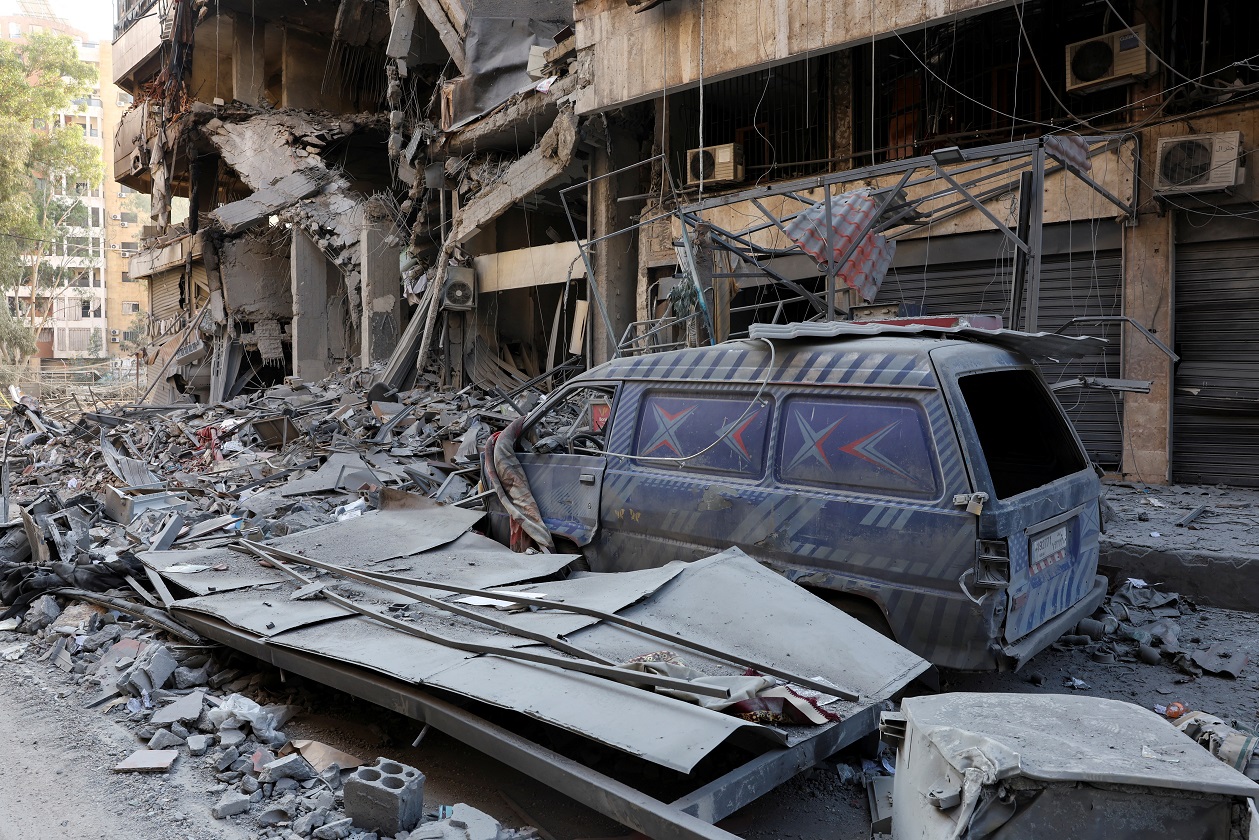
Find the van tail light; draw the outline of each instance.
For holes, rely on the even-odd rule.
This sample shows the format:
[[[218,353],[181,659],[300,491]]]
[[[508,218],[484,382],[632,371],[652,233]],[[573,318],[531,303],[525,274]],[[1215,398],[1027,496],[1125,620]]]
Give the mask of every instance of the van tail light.
[[[977,554],[973,586],[977,589],[1002,590],[1008,587],[1011,582],[1010,570],[1009,547],[1007,540],[977,540]]]

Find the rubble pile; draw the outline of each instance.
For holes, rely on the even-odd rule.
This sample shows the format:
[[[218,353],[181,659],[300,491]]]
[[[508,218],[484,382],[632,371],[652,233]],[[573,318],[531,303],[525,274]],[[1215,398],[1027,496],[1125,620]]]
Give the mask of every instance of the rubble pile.
[[[1081,621],[1071,634],[1061,637],[1054,647],[1082,649],[1094,662],[1107,665],[1123,661],[1157,665],[1166,663],[1189,677],[1199,677],[1205,673],[1230,678],[1237,678],[1248,661],[1246,653],[1225,643],[1206,645],[1197,637],[1182,638],[1181,618],[1193,607],[1177,593],[1163,591],[1139,579],[1128,579],[1111,594],[1092,617]]]
[[[450,503],[478,499],[478,445],[517,416],[508,401],[488,399],[472,389],[441,395],[428,391],[364,393],[355,375],[313,385],[294,381],[210,408],[198,405],[136,406],[52,416],[28,401],[8,418],[0,556],[0,628],[30,637],[0,646],[0,657],[48,660],[77,680],[86,707],[122,716],[144,747],[115,768],[119,772],[163,772],[180,760],[200,763],[213,778],[214,818],[253,820],[259,838],[490,840],[533,837],[532,831],[511,831],[467,805],[425,812],[422,773],[380,757],[373,766],[318,742],[288,739],[282,729],[300,708],[289,695],[274,693],[264,677],[181,625],[162,608],[172,597],[167,587],[136,558],[147,550],[222,548],[243,539],[268,539],[355,517],[378,507],[382,495],[396,489]]]

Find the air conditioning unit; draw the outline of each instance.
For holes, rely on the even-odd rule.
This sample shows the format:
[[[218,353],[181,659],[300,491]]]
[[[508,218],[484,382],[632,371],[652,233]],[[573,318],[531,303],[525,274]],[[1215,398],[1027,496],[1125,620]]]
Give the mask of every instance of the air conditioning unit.
[[[1067,92],[1092,91],[1127,84],[1153,73],[1152,56],[1147,48],[1147,30],[1144,23],[1124,30],[1068,45],[1066,51]]]
[[[473,269],[462,267],[449,267],[448,272],[448,277],[443,290],[442,305],[444,309],[458,311],[468,311],[474,309],[476,304],[476,277]]]
[[[1157,150],[1155,194],[1178,194],[1222,191],[1240,185],[1244,179],[1245,170],[1242,166],[1242,134],[1239,130],[1159,139]]]
[[[721,145],[689,150],[687,154],[687,185],[698,185],[702,179],[705,184],[716,185],[741,182],[745,177],[743,145],[730,143]]]
[[[110,219],[116,221],[121,221],[121,215],[119,214],[111,214]]]
[[[111,250],[120,250],[120,245],[117,243],[111,243],[109,247],[110,247]]]
[[[128,223],[126,222],[120,222],[120,227],[122,228],[126,228],[128,227]]]
[[[110,333],[112,337],[113,336],[117,336],[121,335],[121,331],[118,329],[111,329]]]
[[[121,338],[117,336],[111,336],[111,340],[110,338],[111,343],[119,343],[121,342]]]

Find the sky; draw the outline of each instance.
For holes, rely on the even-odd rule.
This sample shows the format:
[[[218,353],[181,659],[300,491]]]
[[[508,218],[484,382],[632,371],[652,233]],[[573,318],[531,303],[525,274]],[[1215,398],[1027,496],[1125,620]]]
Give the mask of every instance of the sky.
[[[52,7],[58,15],[100,41],[112,41],[112,31],[114,15],[114,0],[51,0]]]
[[[49,0],[54,12],[74,26],[99,41],[112,41],[112,35],[114,0]],[[13,14],[17,12],[17,0],[0,0],[0,14]]]

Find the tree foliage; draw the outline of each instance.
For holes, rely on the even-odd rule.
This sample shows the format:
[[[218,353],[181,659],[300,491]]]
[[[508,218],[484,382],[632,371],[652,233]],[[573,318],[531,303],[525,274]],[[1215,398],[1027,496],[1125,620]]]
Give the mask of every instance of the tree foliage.
[[[49,257],[79,248],[66,240],[76,237],[72,228],[86,220],[86,208],[80,194],[101,185],[102,167],[99,150],[90,144],[79,126],[59,126],[56,114],[75,111],[74,102],[87,96],[99,82],[97,68],[79,59],[76,46],[68,36],[54,34],[33,34],[25,42],[0,41],[0,291],[10,292],[20,285],[35,286],[33,298],[53,296],[74,282],[73,274]],[[26,332],[33,333],[38,317],[47,317],[48,310],[33,306],[22,318],[0,318],[0,353],[8,357],[33,353],[33,335],[21,336],[24,319]]]

